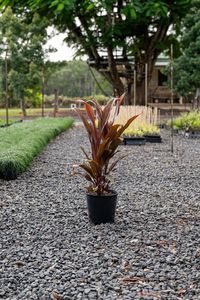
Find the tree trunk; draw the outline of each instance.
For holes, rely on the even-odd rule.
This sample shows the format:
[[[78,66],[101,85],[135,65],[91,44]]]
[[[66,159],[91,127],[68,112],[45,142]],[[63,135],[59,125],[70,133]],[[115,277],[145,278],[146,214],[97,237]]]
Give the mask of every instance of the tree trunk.
[[[145,79],[140,80],[142,81],[137,81],[136,84],[136,105],[145,105]]]
[[[24,117],[28,116],[27,115],[25,103],[25,101],[23,97],[21,97],[20,103],[20,107],[22,111]]]
[[[116,96],[119,96],[123,94],[124,92],[124,86],[122,81],[120,77],[119,76],[117,68],[116,62],[113,55],[113,49],[110,47],[107,48],[108,58],[108,63],[110,74],[110,79],[112,83]]]
[[[54,108],[53,115],[55,118],[58,112],[58,105],[59,107],[58,102],[58,89],[55,88],[54,91]]]
[[[128,78],[125,86],[124,84],[124,90],[126,93],[123,104],[126,105],[133,105],[132,90],[133,83]]]

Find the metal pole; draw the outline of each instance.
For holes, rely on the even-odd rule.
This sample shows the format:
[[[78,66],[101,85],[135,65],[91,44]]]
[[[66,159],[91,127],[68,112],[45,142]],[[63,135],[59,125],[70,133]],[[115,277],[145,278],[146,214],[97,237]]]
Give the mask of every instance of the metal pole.
[[[54,89],[55,97],[54,102],[55,100],[54,105],[54,113],[53,114],[55,118],[58,111],[58,89]]]
[[[44,73],[44,69],[43,67],[42,74],[42,117],[44,117],[44,100],[45,86]]]
[[[148,102],[148,89],[147,91],[148,87],[148,65],[146,62],[145,67],[145,106],[147,106]]]
[[[171,65],[170,72],[171,70],[170,78],[171,76],[170,80],[171,94],[171,151],[173,154],[174,150],[174,132],[173,127],[174,119],[173,102],[173,45],[171,44],[170,54],[171,58],[170,56]]]
[[[134,70],[134,107],[136,104],[136,82],[137,78],[136,74],[136,70]]]
[[[6,126],[10,125],[9,124],[9,120],[8,107],[9,106],[8,99],[8,60],[7,62],[8,56],[8,49],[5,49],[5,98],[6,102],[5,100],[6,112]]]

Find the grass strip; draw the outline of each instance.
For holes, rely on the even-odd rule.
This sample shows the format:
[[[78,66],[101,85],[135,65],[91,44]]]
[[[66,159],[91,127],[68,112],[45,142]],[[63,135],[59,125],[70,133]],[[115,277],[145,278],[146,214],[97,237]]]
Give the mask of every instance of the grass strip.
[[[13,125],[11,124],[22,122],[22,120],[20,119],[12,119],[10,120],[9,118],[9,121],[8,126]],[[7,125],[6,126],[6,121],[1,119],[0,120],[0,129],[2,127],[6,127]]]
[[[18,108],[12,108],[10,109],[9,110],[9,121],[10,123],[10,119],[15,118],[21,118],[21,110]],[[27,115],[28,116],[41,116],[42,114],[41,108],[29,108],[31,109],[26,109]],[[52,107],[50,108],[45,108],[44,111],[45,115],[47,115],[47,116],[54,113],[54,108]],[[61,107],[58,109],[58,113],[65,113],[71,111],[71,108],[67,108]],[[0,109],[0,118],[4,118],[5,120],[5,109]],[[82,108],[81,108],[79,109],[84,109]]]
[[[0,128],[0,178],[8,180],[16,179],[18,175],[25,171],[32,161],[34,157],[38,155],[48,143],[52,139],[62,132],[68,129],[73,123],[73,118],[45,118],[43,119],[38,119],[31,121],[21,123],[17,123],[5,128]]]

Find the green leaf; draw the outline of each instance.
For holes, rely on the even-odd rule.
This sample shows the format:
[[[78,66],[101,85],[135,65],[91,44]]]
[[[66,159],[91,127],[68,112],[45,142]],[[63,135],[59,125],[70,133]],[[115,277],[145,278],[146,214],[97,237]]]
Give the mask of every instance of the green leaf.
[[[128,18],[136,19],[137,14],[136,13],[135,7],[133,5],[130,4],[126,5],[126,6],[122,8],[122,13]]]
[[[87,7],[86,12],[89,12],[94,9],[94,3],[90,3]]]
[[[57,11],[60,12],[64,9],[64,4],[63,3],[59,3],[57,7]]]

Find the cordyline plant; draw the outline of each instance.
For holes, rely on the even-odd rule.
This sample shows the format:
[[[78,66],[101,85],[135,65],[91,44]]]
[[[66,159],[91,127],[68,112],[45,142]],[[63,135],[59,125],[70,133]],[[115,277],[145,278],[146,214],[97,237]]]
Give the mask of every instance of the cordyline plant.
[[[132,122],[138,115],[133,116],[127,121],[125,125],[114,124],[116,118],[119,113],[122,102],[125,94],[120,97],[112,100],[104,107],[100,106],[96,100],[94,100],[87,102],[83,100],[79,100],[79,102],[83,103],[86,111],[86,117],[81,110],[77,109],[76,110],[82,121],[87,131],[89,138],[91,149],[91,158],[81,146],[81,148],[86,158],[86,162],[79,165],[84,171],[84,173],[75,173],[82,175],[91,183],[87,189],[88,193],[94,193],[100,195],[109,193],[110,188],[109,185],[110,185],[109,174],[115,169],[117,162],[123,157],[121,157],[114,161],[110,162],[110,161],[117,152],[117,149],[121,142],[122,141],[121,136],[125,130]],[[111,111],[114,109],[113,118],[111,115]]]

